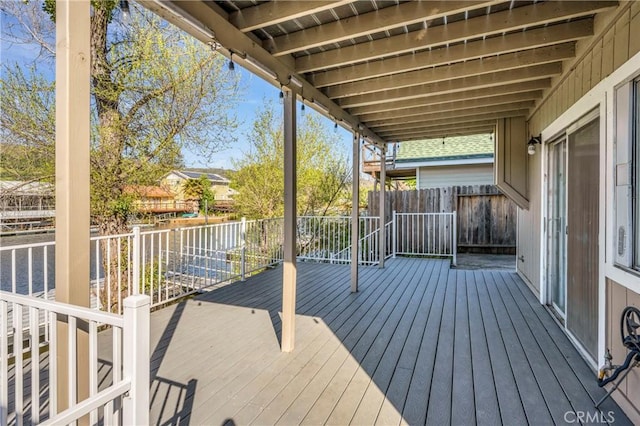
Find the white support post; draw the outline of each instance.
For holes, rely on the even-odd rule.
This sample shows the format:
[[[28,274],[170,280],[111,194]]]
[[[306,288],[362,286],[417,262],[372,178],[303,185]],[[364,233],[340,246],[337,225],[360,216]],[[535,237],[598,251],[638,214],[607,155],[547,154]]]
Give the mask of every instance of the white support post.
[[[386,175],[386,148],[381,149],[380,187],[379,206],[379,212],[380,216],[379,223],[379,267],[384,268],[385,257],[386,253],[385,219],[385,211]]]
[[[296,181],[297,177],[296,166],[296,93],[288,88],[283,88],[284,98],[284,220],[284,246],[282,324],[282,336],[281,349],[284,353],[293,351],[295,339],[295,318],[297,277],[296,264],[296,226],[297,222],[296,215]]]
[[[351,292],[354,293],[358,291],[359,243],[359,188],[360,166],[360,135],[355,131],[353,141],[353,161],[352,193],[351,238]]]
[[[141,253],[140,248],[141,248],[140,241],[141,237],[140,232],[140,227],[138,226],[133,227],[132,256],[132,276],[133,294],[136,295],[145,292],[141,289],[140,274]]]
[[[150,344],[149,336],[150,330],[150,297],[145,295],[128,296],[124,301],[123,359],[123,377],[131,380],[131,388],[123,403],[123,423],[127,425],[142,425],[149,424],[149,414]]]
[[[241,270],[241,281],[245,281],[246,277],[246,217],[242,217],[241,220],[241,266],[240,264]]]
[[[452,221],[452,237],[453,241],[452,242],[452,262],[453,266],[457,266],[457,211],[453,210]]]
[[[397,236],[398,238],[397,229],[397,213],[394,209],[392,215],[392,243],[393,251],[392,249],[393,258],[396,258],[397,248]]]
[[[90,306],[90,201],[89,197],[90,139],[90,18],[90,0],[58,0],[56,4],[56,82],[55,177],[56,200],[55,263],[56,301],[86,307]],[[80,328],[71,331],[65,321],[57,321],[57,330],[59,341],[67,341],[69,333],[77,333],[77,353],[69,353],[68,345],[58,345],[56,356],[58,379],[57,393],[58,411],[62,411],[78,402],[69,400],[69,378],[76,376],[75,387],[78,400],[83,400],[89,396],[88,334]],[[69,371],[69,359],[77,359],[76,372]]]

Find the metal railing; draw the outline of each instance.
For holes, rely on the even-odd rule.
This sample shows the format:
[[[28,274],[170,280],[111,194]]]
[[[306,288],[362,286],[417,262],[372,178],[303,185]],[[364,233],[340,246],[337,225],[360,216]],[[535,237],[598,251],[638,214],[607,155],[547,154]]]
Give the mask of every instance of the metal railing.
[[[185,228],[143,231],[136,227],[132,233],[110,236],[95,236],[91,238],[90,269],[91,307],[121,315],[123,299],[133,294],[150,295],[152,308],[171,301],[221,284],[244,279],[248,275],[277,264],[283,260],[283,219],[241,220],[242,221]],[[450,256],[456,262],[456,213],[393,213],[391,222],[385,224],[385,258],[397,255]],[[54,241],[16,246],[0,247],[0,290],[55,300]],[[297,251],[299,260],[334,263],[347,263],[351,261],[351,217],[334,217],[301,216],[297,224]],[[379,263],[379,217],[361,217],[359,223],[359,265],[374,265]]]
[[[456,265],[457,239],[457,216],[455,211],[451,213],[398,213],[393,211],[393,255],[400,255],[437,256],[452,257],[452,264]]]
[[[352,222],[349,216],[303,216],[298,218],[297,230],[298,228],[297,245],[298,259],[322,262],[343,263],[350,260],[351,234]],[[359,222],[359,231],[362,236],[360,245],[367,247],[367,253],[377,242],[373,234],[374,230],[378,228],[379,217],[360,217]],[[369,254],[360,258],[361,264],[371,264],[375,262]]]
[[[68,424],[88,415],[91,424],[147,424],[149,412],[149,297],[140,295],[124,299],[124,315],[122,316],[47,300],[0,291],[0,424],[43,424],[47,425]],[[82,362],[77,355],[77,348],[84,342],[88,345],[89,397],[80,401],[77,379],[78,364]],[[98,341],[98,331],[105,327],[111,328],[112,349],[100,351]],[[64,376],[58,372],[58,350],[65,346],[68,357],[66,383],[60,383]],[[58,410],[58,388],[62,384],[70,404],[64,411]]]

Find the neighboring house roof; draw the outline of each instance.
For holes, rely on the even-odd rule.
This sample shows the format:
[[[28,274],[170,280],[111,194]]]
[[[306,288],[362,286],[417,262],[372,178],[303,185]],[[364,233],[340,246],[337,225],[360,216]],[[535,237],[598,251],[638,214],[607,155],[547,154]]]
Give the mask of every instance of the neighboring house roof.
[[[464,160],[493,159],[494,155],[494,143],[492,134],[482,134],[478,135],[459,136],[415,141],[400,143],[396,157],[396,163],[440,162],[455,160],[459,161]],[[493,162],[484,160],[483,162]]]
[[[54,196],[54,188],[52,184],[34,181],[29,182],[25,181],[0,181],[0,190],[3,195],[22,196],[28,196],[32,195],[43,196]]]
[[[206,173],[198,171],[182,170],[174,170],[166,176],[172,173],[184,179],[199,179],[204,174],[212,183],[229,183],[230,181],[224,177],[218,174],[210,173]]]
[[[131,185],[124,187],[124,193],[135,194],[141,197],[154,198],[173,198],[173,194],[172,194],[163,188],[158,186]]]

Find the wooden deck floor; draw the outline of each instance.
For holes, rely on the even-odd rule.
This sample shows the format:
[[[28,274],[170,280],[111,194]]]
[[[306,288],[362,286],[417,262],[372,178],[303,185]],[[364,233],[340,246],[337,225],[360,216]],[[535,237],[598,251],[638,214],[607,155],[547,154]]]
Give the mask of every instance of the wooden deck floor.
[[[336,424],[457,424],[562,424],[575,419],[573,412],[595,413],[594,402],[604,395],[591,371],[544,308],[537,301],[515,273],[504,272],[451,270],[446,260],[391,259],[385,269],[361,268],[359,294],[349,294],[349,266],[303,263],[298,266],[297,335],[295,352],[286,355],[279,348],[282,269],[278,268],[159,311],[152,314],[152,357],[151,414],[154,424]],[[616,425],[630,422],[610,399],[601,408],[606,413],[613,410]]]

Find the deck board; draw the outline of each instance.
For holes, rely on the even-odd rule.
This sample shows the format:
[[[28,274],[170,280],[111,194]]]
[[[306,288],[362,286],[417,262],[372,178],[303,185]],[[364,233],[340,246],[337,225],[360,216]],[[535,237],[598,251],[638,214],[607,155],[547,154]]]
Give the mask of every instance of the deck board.
[[[282,424],[380,424],[384,425],[423,424],[542,424],[563,423],[565,411],[594,412],[593,405],[605,392],[597,386],[593,373],[548,312],[514,272],[451,270],[448,260],[398,258],[389,260],[385,268],[369,267],[360,270],[360,292],[351,294],[349,265],[299,263],[295,351],[284,354],[279,347],[282,269],[277,268],[205,293],[157,311],[151,314],[151,424],[177,424]],[[101,362],[100,379],[103,387],[109,383],[111,333],[102,332],[99,339]],[[613,400],[603,403],[603,412],[614,411],[615,424],[631,424]],[[25,388],[25,403],[28,399],[29,384]]]

